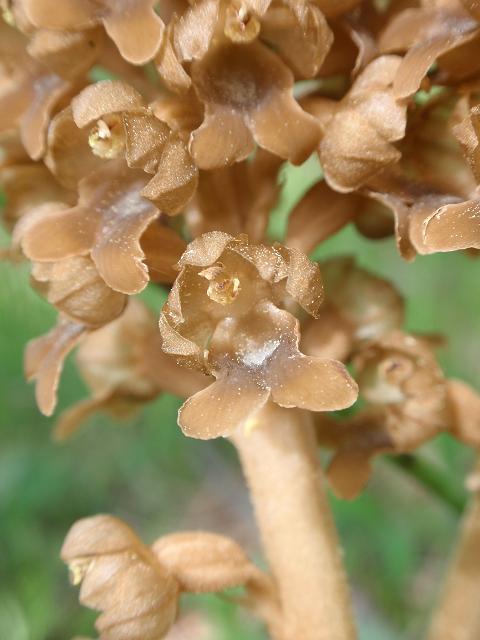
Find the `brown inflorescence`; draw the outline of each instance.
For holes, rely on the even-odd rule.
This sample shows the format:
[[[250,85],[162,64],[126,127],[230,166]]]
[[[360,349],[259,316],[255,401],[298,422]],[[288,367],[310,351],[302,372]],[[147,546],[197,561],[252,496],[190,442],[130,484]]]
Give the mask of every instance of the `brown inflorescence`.
[[[313,250],[349,224],[372,241],[392,236],[403,259],[440,252],[466,251],[475,256],[480,248],[480,5],[479,0],[315,0],[61,0],[0,0],[0,187],[6,199],[0,214],[12,243],[0,250],[0,258],[30,264],[32,287],[59,315],[50,332],[27,343],[24,375],[34,382],[39,411],[52,415],[65,358],[77,347],[77,366],[92,395],[61,414],[53,435],[63,441],[95,412],[127,417],[166,391],[184,399],[177,421],[186,435],[202,439],[227,436],[244,452],[253,452],[249,434],[264,446],[276,431],[262,428],[257,416],[280,416],[284,436],[302,450],[282,459],[295,479],[296,464],[314,441],[311,412],[315,412],[317,442],[333,451],[327,476],[339,496],[352,499],[367,484],[375,455],[411,453],[429,439],[446,430],[470,447],[480,447],[480,400],[473,388],[443,375],[434,352],[441,337],[406,332],[404,296],[389,282],[357,265],[352,255],[316,262],[308,258]],[[77,524],[68,537],[63,555],[83,582],[81,601],[103,612],[97,624],[101,638],[115,640],[160,639],[175,621],[180,591],[215,591],[238,585],[246,587],[245,603],[262,617],[276,640],[338,640],[327,622],[321,636],[301,636],[318,618],[296,613],[285,617],[299,625],[287,629],[275,590],[232,541],[206,534],[167,536],[148,548],[121,521],[103,516]],[[270,215],[286,202],[281,183],[286,170],[311,158],[321,163],[317,178],[292,205],[282,238]],[[314,482],[296,486],[308,521],[318,522],[319,488]],[[158,316],[136,297],[148,287],[163,291],[166,301]],[[287,575],[294,565],[280,561],[272,570],[282,588],[301,582]],[[346,621],[341,640],[350,640],[349,612],[344,609],[335,619]],[[354,404],[359,393],[361,402],[346,415],[329,414]],[[325,550],[301,536],[305,548]],[[347,593],[340,582],[329,593]],[[301,469],[312,469],[312,461],[303,459]],[[337,545],[329,528],[328,545]],[[262,476],[251,481],[263,489]]]

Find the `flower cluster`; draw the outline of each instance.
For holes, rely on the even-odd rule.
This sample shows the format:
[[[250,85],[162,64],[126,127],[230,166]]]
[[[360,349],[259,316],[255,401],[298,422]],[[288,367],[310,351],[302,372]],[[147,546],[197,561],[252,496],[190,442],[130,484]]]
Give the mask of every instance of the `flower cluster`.
[[[328,473],[332,486],[343,497],[354,497],[368,481],[373,455],[411,452],[428,439],[447,430],[469,445],[480,447],[480,401],[472,388],[444,376],[433,353],[439,338],[405,333],[403,297],[391,284],[357,266],[353,258],[335,258],[319,264],[307,258],[312,250],[350,223],[371,240],[393,236],[403,259],[439,252],[480,249],[480,12],[478,0],[389,0],[171,0],[0,0],[0,187],[5,196],[1,219],[12,240],[0,257],[30,263],[32,287],[58,312],[58,324],[45,335],[30,341],[25,351],[25,375],[36,382],[37,405],[45,415],[53,414],[64,359],[78,346],[76,363],[92,395],[61,415],[54,436],[63,440],[97,410],[121,417],[168,391],[185,399],[177,420],[185,435],[203,439],[249,433],[257,429],[255,415],[274,406],[316,413],[318,443],[334,450]],[[216,590],[252,581],[256,571],[232,544],[205,537],[164,539],[147,549],[123,523],[106,517],[76,525],[67,540],[63,555],[83,581],[81,600],[103,612],[97,624],[102,639],[160,638],[174,622],[180,591]],[[273,241],[269,216],[281,200],[283,167],[302,164],[314,154],[320,162],[322,175],[291,209],[282,243]],[[150,286],[166,293],[159,320],[137,296]],[[354,404],[359,392],[362,402],[348,417],[326,415]],[[208,589],[197,581],[205,568],[195,554],[210,561]]]

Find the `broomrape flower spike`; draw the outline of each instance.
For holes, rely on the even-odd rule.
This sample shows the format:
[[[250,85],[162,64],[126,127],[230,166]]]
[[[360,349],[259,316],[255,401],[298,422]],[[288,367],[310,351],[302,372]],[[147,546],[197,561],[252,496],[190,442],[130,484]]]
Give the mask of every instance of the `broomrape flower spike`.
[[[306,256],[350,223],[371,242],[393,237],[400,257],[410,262],[418,255],[480,249],[480,3],[476,0],[403,1],[345,0],[171,0],[0,0],[0,190],[5,197],[0,218],[12,242],[0,251],[0,258],[29,264],[32,288],[58,313],[55,327],[25,345],[24,376],[34,383],[38,409],[48,417],[55,411],[64,361],[72,352],[89,394],[60,415],[52,435],[65,442],[94,414],[102,411],[117,420],[134,415],[166,392],[184,399],[177,422],[185,435],[201,439],[226,437],[238,453],[255,512],[269,572],[260,571],[232,539],[206,532],[171,533],[146,546],[122,521],[106,514],[78,521],[68,533],[62,552],[83,604],[100,612],[96,625],[100,640],[170,640],[183,633],[179,607],[182,593],[217,593],[233,587],[242,589],[237,602],[262,620],[272,640],[353,640],[357,637],[340,547],[323,480],[343,499],[355,498],[368,483],[376,456],[416,455],[419,447],[444,432],[476,450],[480,448],[480,396],[471,386],[443,374],[435,353],[446,337],[405,331],[405,297],[383,277],[381,260],[372,274],[347,255],[314,262]],[[480,511],[473,495],[429,640],[477,640],[480,621],[474,586],[480,579],[477,544]],[[270,223],[272,210],[289,208],[281,187],[286,163],[300,165],[315,153],[322,171],[287,214],[285,235]],[[167,302],[154,314],[136,295],[157,284],[167,288]],[[317,446],[330,451],[325,474]],[[476,492],[478,477],[473,475],[468,484]],[[349,415],[329,413],[352,406]]]

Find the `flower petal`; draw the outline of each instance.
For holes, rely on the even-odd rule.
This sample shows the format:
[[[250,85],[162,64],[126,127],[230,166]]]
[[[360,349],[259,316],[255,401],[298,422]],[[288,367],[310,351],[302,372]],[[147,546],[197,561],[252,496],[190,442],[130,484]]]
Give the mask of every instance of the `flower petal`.
[[[70,189],[76,189],[79,181],[87,175],[104,164],[104,160],[93,154],[88,142],[88,132],[78,128],[74,121],[71,107],[67,107],[56,115],[51,122],[48,130],[47,143],[47,150],[45,158],[45,163],[62,185]]]
[[[269,390],[259,386],[246,375],[241,373],[233,373],[217,380],[205,389],[198,392],[186,401],[179,411],[178,418],[178,424],[186,436],[202,439],[209,439],[229,435],[243,424],[266,403],[270,394]]]
[[[126,159],[129,166],[135,168],[140,168],[148,173],[155,174],[160,158],[171,132],[169,126],[149,113],[133,112],[127,112],[123,114],[123,123],[125,128],[126,146]]]
[[[43,215],[32,223],[22,235],[21,242],[22,248],[26,256],[33,261],[54,261],[69,257],[88,253],[92,245],[97,225],[97,219],[94,212],[81,205],[71,208],[52,202],[49,211],[43,211]]]
[[[217,23],[220,4],[218,0],[200,0],[187,8],[178,21],[174,26],[173,35],[174,48],[180,61],[189,61],[201,59],[208,51],[215,27]]]
[[[55,74],[46,74],[44,75],[35,77],[32,82],[33,94],[32,99],[27,109],[22,115],[20,123],[20,134],[24,147],[32,159],[36,160],[40,159],[45,150],[45,133],[53,110],[57,103],[66,93],[70,88],[69,84]]]
[[[142,65],[153,59],[160,47],[164,31],[164,24],[153,8],[156,0],[116,0],[110,3],[112,9],[103,19],[105,30],[115,43],[124,59],[135,65]]]
[[[470,200],[457,204],[447,204],[437,209],[426,218],[423,223],[423,240],[425,247],[425,253],[452,251],[469,248],[480,249],[480,200]]]
[[[316,148],[320,139],[321,132],[320,127],[316,120],[302,109],[292,95],[290,90],[272,91],[270,97],[263,100],[258,107],[250,112],[248,120],[254,139],[260,146],[274,154],[288,160],[294,164],[300,164],[306,160]]]
[[[186,145],[180,137],[173,135],[165,145],[163,152],[158,162],[156,174],[142,190],[142,195],[150,200],[164,213],[168,215],[175,215],[181,212],[193,196],[196,190],[198,181],[198,170],[187,149]]]
[[[126,179],[121,173],[118,177],[112,179],[105,185],[99,187],[99,194],[103,195],[98,204],[97,213],[101,213],[101,221],[96,233],[91,255],[103,279],[114,290],[131,295],[144,289],[148,282],[148,268],[143,262],[144,254],[140,244],[141,236],[148,226],[159,214],[158,209],[150,202],[141,196],[141,190],[144,182],[142,177]]]
[[[346,500],[351,500],[357,497],[366,486],[370,478],[372,471],[370,460],[370,453],[362,451],[348,450],[346,451],[342,450],[334,456],[327,470],[327,476],[332,489],[339,498]]]
[[[23,4],[27,17],[35,27],[57,29],[82,29],[90,26],[95,23],[95,15],[99,5],[93,0],[62,0],[61,3],[56,0],[24,0]]]
[[[41,412],[48,416],[52,414],[55,408],[57,400],[57,390],[64,361],[68,354],[78,343],[87,329],[83,325],[62,321],[46,335],[30,341],[26,346],[24,364],[27,381],[36,380],[36,386],[35,393],[38,406]]]
[[[123,82],[115,80],[103,80],[90,85],[78,94],[71,102],[73,117],[76,125],[80,128],[84,127],[105,115],[119,112],[137,110],[143,108],[143,100],[141,95],[129,85]]]
[[[197,166],[205,170],[214,169],[235,163],[246,159],[253,151],[255,147],[254,140],[241,115],[233,110],[214,106],[207,106],[203,123],[199,128],[192,132],[189,146],[190,152]]]
[[[300,78],[309,78],[315,76],[322,65],[333,43],[333,35],[324,16],[318,7],[310,3],[303,6],[301,11],[295,11],[286,6],[271,7],[262,21],[261,31],[263,40],[271,44],[274,48]]]
[[[358,387],[344,366],[338,361],[295,354],[285,358],[280,357],[271,363],[268,380],[271,388],[272,398],[279,406],[290,407],[297,407],[313,411],[333,411],[349,407],[356,401],[358,394]]]

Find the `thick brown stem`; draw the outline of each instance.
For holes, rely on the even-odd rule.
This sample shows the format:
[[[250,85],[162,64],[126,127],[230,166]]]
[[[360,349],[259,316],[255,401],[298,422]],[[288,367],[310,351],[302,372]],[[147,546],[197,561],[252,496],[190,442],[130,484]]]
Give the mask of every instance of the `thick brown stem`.
[[[480,636],[480,494],[475,492],[462,522],[460,536],[451,564],[443,594],[437,611],[434,616],[428,640],[478,640]]]
[[[350,640],[356,637],[353,623],[348,586],[342,565],[341,553],[320,470],[310,414],[296,409],[284,409],[269,403],[245,429],[238,432],[232,439],[238,450],[251,495],[266,555],[279,590],[286,640]]]

